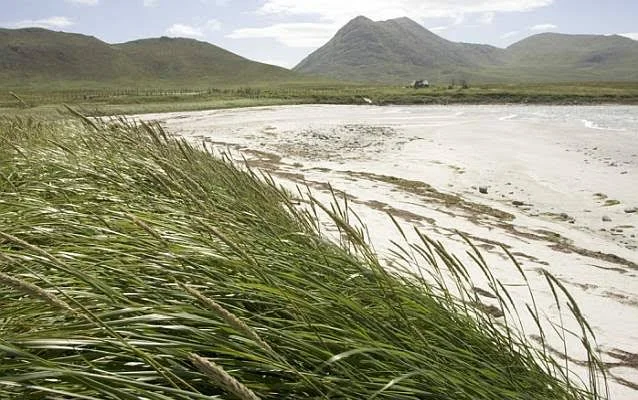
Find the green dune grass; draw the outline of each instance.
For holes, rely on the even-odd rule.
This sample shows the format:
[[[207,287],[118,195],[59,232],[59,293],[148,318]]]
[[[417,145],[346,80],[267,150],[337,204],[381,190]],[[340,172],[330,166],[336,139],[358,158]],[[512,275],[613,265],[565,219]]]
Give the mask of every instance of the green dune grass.
[[[516,320],[494,317],[478,302],[463,266],[440,245],[427,239],[398,251],[393,269],[385,269],[363,239],[362,230],[348,224],[349,210],[340,202],[325,207],[307,195],[285,193],[266,177],[211,155],[206,150],[169,137],[160,127],[123,121],[106,122],[81,119],[42,123],[15,119],[0,121],[0,399],[274,399],[293,398],[358,399],[596,399],[605,397],[604,377],[587,324],[556,279],[546,275],[553,291],[581,322],[583,343],[589,351],[590,381],[580,382],[549,354],[549,348],[531,343],[514,328]],[[505,316],[514,315],[506,291],[490,274],[479,253],[468,247],[491,283]],[[321,234],[317,214],[327,214],[341,232],[342,244],[333,243]],[[450,273],[458,287],[448,291],[443,277]],[[419,262],[420,272],[408,273],[407,266]]]

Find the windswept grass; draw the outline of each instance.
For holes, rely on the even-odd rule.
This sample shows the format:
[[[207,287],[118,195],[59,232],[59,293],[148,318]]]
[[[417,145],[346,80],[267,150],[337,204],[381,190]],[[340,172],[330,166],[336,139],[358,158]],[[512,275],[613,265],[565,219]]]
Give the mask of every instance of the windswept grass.
[[[363,239],[362,230],[348,224],[349,210],[343,205],[323,206],[307,195],[294,198],[267,178],[235,166],[185,142],[170,138],[160,127],[121,121],[102,122],[80,118],[76,121],[40,124],[29,120],[0,121],[0,398],[103,399],[317,398],[346,399],[599,399],[606,394],[591,334],[576,305],[556,279],[546,275],[553,291],[582,323],[580,337],[589,354],[590,381],[582,383],[539,347],[517,332],[511,300],[475,250],[470,252],[490,281],[505,319],[491,317],[472,292],[465,268],[440,245],[423,236],[421,242],[398,250],[394,269],[385,269]],[[318,214],[328,214],[342,233],[342,244],[331,243],[319,233]],[[453,290],[446,287],[448,273],[458,287]],[[416,263],[422,267],[417,274],[407,272]]]

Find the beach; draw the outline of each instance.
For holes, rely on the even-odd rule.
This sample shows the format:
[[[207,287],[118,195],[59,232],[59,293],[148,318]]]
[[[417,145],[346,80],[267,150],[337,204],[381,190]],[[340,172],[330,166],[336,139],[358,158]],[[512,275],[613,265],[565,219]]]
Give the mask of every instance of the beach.
[[[240,162],[245,157],[250,166],[268,173],[280,184],[294,192],[310,190],[315,197],[329,203],[335,194],[361,218],[374,249],[391,265],[396,243],[403,245],[419,241],[415,228],[456,254],[468,267],[478,291],[490,291],[480,268],[473,268],[466,237],[481,251],[492,273],[501,280],[523,311],[530,300],[528,290],[507,252],[511,253],[525,272],[546,327],[559,322],[566,311],[558,308],[543,271],[551,273],[569,290],[595,333],[601,356],[608,368],[611,399],[634,399],[638,394],[638,188],[638,106],[390,106],[313,106],[256,107],[255,108],[142,115],[135,118],[159,121],[170,134],[182,136],[217,153],[225,152]],[[568,363],[583,379],[587,379],[577,337],[566,337],[566,343],[550,342],[561,353],[565,344],[574,358]],[[521,324],[526,332],[535,332],[536,322],[522,311]],[[338,240],[335,228],[326,223],[326,234]],[[562,320],[566,329],[575,329],[574,321]]]

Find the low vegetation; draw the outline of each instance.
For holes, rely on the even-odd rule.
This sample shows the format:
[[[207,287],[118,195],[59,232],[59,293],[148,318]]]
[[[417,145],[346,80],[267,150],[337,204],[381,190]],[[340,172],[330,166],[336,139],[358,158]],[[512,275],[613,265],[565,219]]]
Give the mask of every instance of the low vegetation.
[[[494,304],[486,307],[475,292],[464,267],[440,245],[422,236],[422,242],[398,249],[391,269],[384,266],[365,243],[363,230],[348,223],[351,213],[341,201],[325,207],[307,194],[293,195],[278,188],[268,177],[240,168],[182,140],[173,139],[158,126],[121,120],[103,121],[67,118],[63,121],[42,123],[27,119],[6,119],[0,123],[0,384],[0,398],[119,399],[301,398],[458,399],[597,399],[605,397],[604,379],[591,334],[576,305],[553,276],[545,275],[557,299],[581,323],[579,337],[588,353],[589,379],[580,383],[560,359],[553,358],[546,340],[551,332],[537,331],[538,345],[519,332],[513,304],[503,285],[492,277],[480,254],[468,245],[472,256],[489,281]],[[319,215],[327,215],[342,234],[339,245],[322,236]],[[533,302],[528,310],[539,319]]]
[[[565,105],[620,104],[638,104],[638,83],[547,84],[537,85],[476,85],[468,82],[440,82],[429,88],[415,89],[398,86],[385,86],[342,84],[323,82],[258,86],[201,88],[177,88],[94,87],[71,89],[33,89],[25,88],[0,91],[0,112],[6,115],[35,116],[54,116],[62,103],[70,104],[83,109],[87,115],[116,115],[153,112],[198,110],[253,106],[308,104],[442,105],[449,104],[561,104]]]

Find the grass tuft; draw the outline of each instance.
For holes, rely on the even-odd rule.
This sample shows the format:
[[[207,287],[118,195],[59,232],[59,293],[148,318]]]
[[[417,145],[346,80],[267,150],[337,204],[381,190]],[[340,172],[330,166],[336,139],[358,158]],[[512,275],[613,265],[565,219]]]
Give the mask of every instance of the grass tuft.
[[[226,390],[241,400],[261,400],[253,392],[240,382],[238,381],[225,371],[221,367],[210,361],[195,354],[191,354],[190,358],[196,368],[222,386]]]
[[[539,399],[603,399],[606,395],[605,377],[592,333],[575,302],[556,278],[546,275],[557,302],[579,322],[580,331],[556,328],[558,336],[577,335],[587,354],[589,372],[581,381],[548,346],[550,333],[542,330],[536,303],[526,308],[538,323],[542,340],[538,345],[518,328],[517,310],[504,285],[494,278],[479,251],[469,243],[470,255],[487,278],[495,304],[484,305],[474,290],[467,267],[440,244],[419,233],[420,242],[398,246],[390,267],[381,262],[366,242],[365,229],[349,223],[354,217],[346,201],[324,206],[302,191],[294,195],[278,188],[271,178],[233,164],[183,140],[173,139],[157,125],[117,119],[100,121],[77,115],[61,122],[37,123],[28,119],[0,120],[0,377],[0,398],[159,399],[263,398],[384,399]],[[321,214],[330,217],[342,240],[338,245],[321,234]]]

